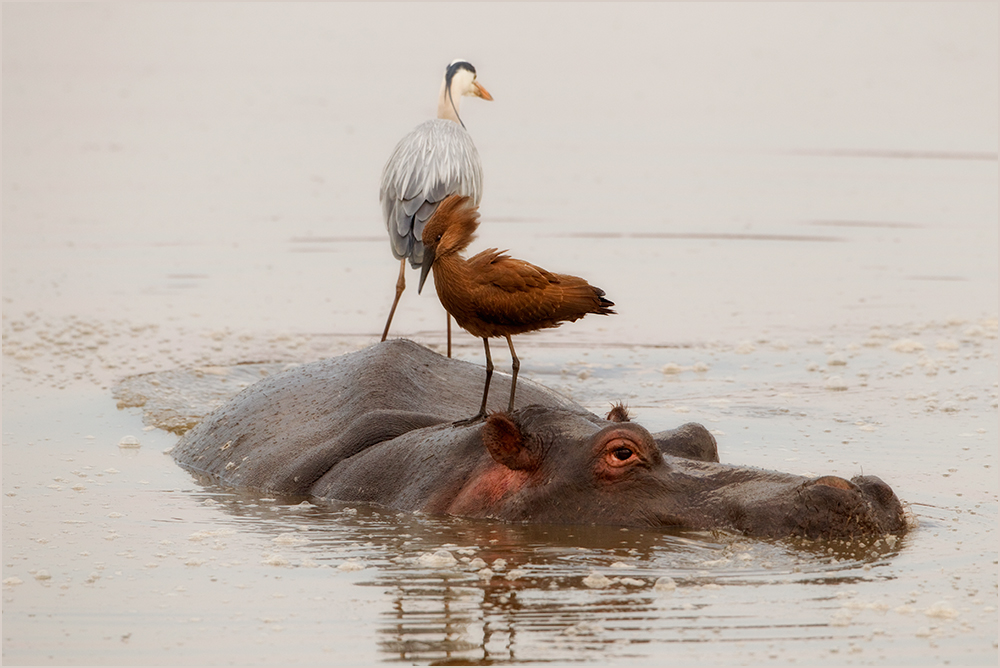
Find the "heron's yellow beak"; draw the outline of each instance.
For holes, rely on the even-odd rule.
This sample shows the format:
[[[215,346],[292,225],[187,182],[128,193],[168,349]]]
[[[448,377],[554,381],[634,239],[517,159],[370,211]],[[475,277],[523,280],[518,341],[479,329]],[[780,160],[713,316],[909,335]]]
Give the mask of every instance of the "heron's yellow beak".
[[[492,101],[493,99],[489,92],[484,88],[476,81],[473,81],[472,84],[473,88],[471,92],[474,95],[478,97],[488,101]]]

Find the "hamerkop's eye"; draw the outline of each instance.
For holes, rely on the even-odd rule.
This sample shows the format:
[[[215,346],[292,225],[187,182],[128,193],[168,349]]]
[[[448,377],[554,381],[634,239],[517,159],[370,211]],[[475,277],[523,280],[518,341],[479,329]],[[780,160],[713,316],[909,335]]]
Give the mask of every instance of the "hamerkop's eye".
[[[621,447],[614,450],[613,454],[617,459],[621,461],[625,461],[632,457],[634,453],[631,449],[625,447]]]

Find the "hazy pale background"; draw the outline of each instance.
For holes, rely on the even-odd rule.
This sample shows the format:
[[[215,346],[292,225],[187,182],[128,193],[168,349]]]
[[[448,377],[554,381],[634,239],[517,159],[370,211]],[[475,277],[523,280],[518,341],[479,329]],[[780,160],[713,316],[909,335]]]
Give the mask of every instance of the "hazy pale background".
[[[998,5],[994,3],[740,3],[605,4],[88,3],[3,5],[3,659],[5,664],[289,664],[471,661],[647,664],[997,664]],[[369,508],[291,507],[198,483],[163,453],[177,437],[144,425],[138,411],[117,409],[110,388],[127,376],[182,368],[233,393],[246,381],[224,365],[257,360],[296,364],[376,343],[392,298],[396,272],[377,203],[380,172],[395,143],[433,113],[443,69],[456,56],[471,60],[495,101],[466,100],[461,110],[484,165],[483,227],[472,251],[494,246],[555,271],[579,274],[605,289],[619,312],[518,339],[521,371],[598,412],[621,399],[653,431],[697,420],[715,433],[724,461],[811,475],[879,474],[907,504],[916,525],[898,542],[823,548],[718,535],[543,529],[396,514]],[[417,297],[413,271],[392,332],[442,350],[445,316],[432,289]],[[163,376],[161,404],[208,410],[213,404]],[[459,331],[455,355],[481,364],[481,343]],[[487,582],[470,566],[472,557],[509,563]],[[618,581],[604,590],[585,585],[594,572]],[[455,555],[453,568],[426,559],[442,549]],[[659,577],[673,577],[677,590],[654,590]],[[124,436],[137,437],[141,449],[117,448]],[[508,364],[503,346],[494,346],[498,370]]]
[[[997,84],[996,6],[988,3],[524,5],[261,4],[9,5],[4,7],[4,310],[34,308],[154,321],[197,316],[205,325],[318,332],[379,333],[396,278],[376,200],[380,170],[396,142],[417,123],[433,115],[442,67],[458,55],[472,61],[496,102],[465,101],[462,114],[482,154],[485,176],[482,237],[476,249],[496,245],[546,267],[587,276],[620,304],[620,316],[572,328],[581,337],[600,326],[601,338],[632,343],[689,340],[807,323],[824,327],[872,316],[906,319],[996,311],[996,224],[996,220]],[[435,300],[406,292],[396,333],[439,329],[443,317]],[[684,238],[710,234],[813,237],[795,244]]]

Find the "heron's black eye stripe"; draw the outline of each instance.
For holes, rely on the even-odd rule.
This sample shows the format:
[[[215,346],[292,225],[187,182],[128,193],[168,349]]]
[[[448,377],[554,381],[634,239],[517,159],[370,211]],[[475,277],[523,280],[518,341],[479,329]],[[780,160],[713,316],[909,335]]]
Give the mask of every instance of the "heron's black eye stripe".
[[[452,79],[458,71],[463,69],[472,73],[475,78],[476,72],[474,67],[469,63],[465,61],[455,61],[449,65],[446,71],[446,86],[449,91],[449,96]]]

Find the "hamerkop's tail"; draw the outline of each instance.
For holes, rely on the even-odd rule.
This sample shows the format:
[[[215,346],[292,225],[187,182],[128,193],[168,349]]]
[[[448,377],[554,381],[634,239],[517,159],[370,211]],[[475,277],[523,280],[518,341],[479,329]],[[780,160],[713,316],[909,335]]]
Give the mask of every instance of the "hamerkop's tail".
[[[553,274],[553,281],[550,285],[547,296],[554,302],[559,301],[556,295],[561,296],[561,303],[556,307],[552,319],[558,321],[574,321],[588,314],[612,315],[617,313],[610,307],[615,306],[614,302],[606,299],[604,290],[590,284],[584,279],[574,276]]]
[[[593,312],[602,315],[607,315],[616,314],[616,312],[609,307],[615,306],[614,302],[604,298],[605,292],[599,288],[594,287],[599,301],[599,310]]]

